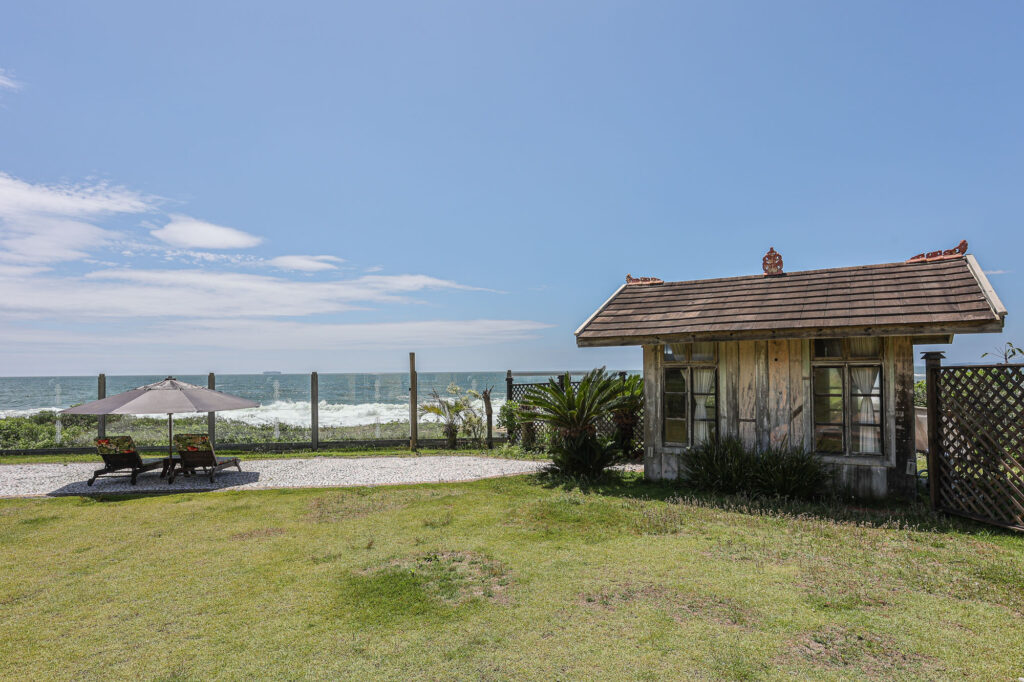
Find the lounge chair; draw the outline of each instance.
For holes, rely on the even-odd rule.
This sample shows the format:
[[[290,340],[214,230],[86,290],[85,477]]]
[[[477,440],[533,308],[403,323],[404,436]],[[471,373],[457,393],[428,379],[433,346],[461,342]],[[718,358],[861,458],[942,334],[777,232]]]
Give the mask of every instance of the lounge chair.
[[[138,474],[159,467],[164,467],[161,477],[167,472],[167,459],[142,459],[136,449],[133,439],[129,436],[114,436],[95,440],[98,453],[102,458],[106,466],[96,471],[86,485],[92,486],[98,477],[104,475],[111,475],[121,471],[130,470],[130,481],[132,485],[136,484]]]
[[[234,466],[241,472],[240,461],[237,457],[217,457],[207,435],[203,434],[175,434],[173,439],[177,454],[171,463],[169,483],[173,483],[177,469],[187,475],[196,473],[196,469],[203,469],[204,474],[208,473],[211,483],[215,482],[215,476],[217,471],[230,466]]]

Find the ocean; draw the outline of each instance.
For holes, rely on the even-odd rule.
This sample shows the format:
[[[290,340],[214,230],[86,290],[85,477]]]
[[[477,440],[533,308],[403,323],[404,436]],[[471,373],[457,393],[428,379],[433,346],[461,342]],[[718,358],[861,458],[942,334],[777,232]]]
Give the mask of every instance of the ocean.
[[[322,426],[351,426],[409,420],[409,375],[405,373],[349,374],[319,374],[319,421]],[[222,413],[221,417],[256,425],[277,424],[308,426],[310,418],[310,374],[268,374],[225,374],[216,376],[217,389],[259,402],[261,407]],[[59,410],[97,398],[97,376],[48,377],[0,377],[0,418],[27,415],[46,410]],[[493,387],[493,402],[496,412],[505,401],[505,372],[436,373],[420,372],[418,376],[418,394],[420,402],[428,399],[433,389],[444,395],[450,384],[478,391]],[[162,375],[108,376],[106,382],[108,396],[163,379]],[[207,375],[177,375],[178,379],[203,386],[207,384]],[[531,382],[544,380],[530,377]]]

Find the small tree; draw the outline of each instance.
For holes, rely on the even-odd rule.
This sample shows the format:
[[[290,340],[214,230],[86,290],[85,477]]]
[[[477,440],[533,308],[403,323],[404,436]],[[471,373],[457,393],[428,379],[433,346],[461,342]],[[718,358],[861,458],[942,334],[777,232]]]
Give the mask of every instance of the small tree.
[[[419,408],[421,416],[429,414],[438,417],[442,425],[442,431],[447,441],[447,447],[455,450],[457,443],[457,438],[460,428],[468,415],[475,414],[467,398],[458,394],[458,389],[452,397],[442,397],[435,388],[432,392],[432,399],[428,402],[422,403]],[[448,393],[452,394],[452,387],[449,385]]]
[[[1014,357],[1020,356],[1024,357],[1024,348],[1016,347],[1012,342],[1008,341],[1001,347],[996,347],[993,352],[989,352],[983,353],[981,357],[984,358],[989,356],[1002,357],[1003,361],[1002,364],[1009,364]]]

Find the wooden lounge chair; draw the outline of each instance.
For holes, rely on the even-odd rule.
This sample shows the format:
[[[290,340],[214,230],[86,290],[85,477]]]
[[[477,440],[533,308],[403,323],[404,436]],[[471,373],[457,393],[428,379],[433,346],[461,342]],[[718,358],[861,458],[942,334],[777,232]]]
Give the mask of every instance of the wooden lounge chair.
[[[132,485],[136,484],[138,474],[159,467],[164,467],[161,477],[166,473],[167,465],[167,459],[142,459],[138,453],[131,436],[113,436],[95,440],[97,451],[105,463],[105,467],[96,471],[86,485],[92,486],[99,476],[130,470],[130,481]]]
[[[173,439],[177,454],[171,465],[169,483],[173,483],[177,468],[187,475],[194,475],[197,469],[202,469],[204,474],[208,473],[211,483],[215,482],[216,471],[233,465],[241,472],[240,461],[237,457],[217,457],[207,435],[203,434],[175,434]]]

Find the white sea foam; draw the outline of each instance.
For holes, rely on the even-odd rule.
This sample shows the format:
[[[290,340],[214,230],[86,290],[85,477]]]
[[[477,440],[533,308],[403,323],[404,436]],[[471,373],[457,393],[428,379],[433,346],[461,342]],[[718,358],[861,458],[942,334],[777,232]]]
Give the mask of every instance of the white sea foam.
[[[46,408],[23,409],[7,410],[0,410],[0,419],[11,417],[25,417],[44,412],[56,412],[64,408],[52,407]]]
[[[320,400],[318,412],[319,424],[326,427],[338,427],[409,421],[409,406],[405,403],[380,403],[338,404]],[[243,422],[252,425],[271,425],[275,423],[294,426],[309,426],[311,417],[310,403],[306,401],[279,400],[256,408],[219,412],[218,418]],[[33,414],[62,409],[54,407],[34,409],[0,411],[0,418],[29,416]],[[483,401],[474,401],[474,408],[483,416]],[[495,415],[505,400],[495,399],[493,403]],[[420,417],[420,421],[437,421],[436,417],[427,415]],[[143,417],[166,418],[163,414],[137,415]],[[173,417],[177,419],[195,416],[194,414],[178,414]]]

